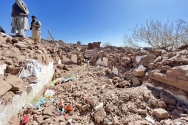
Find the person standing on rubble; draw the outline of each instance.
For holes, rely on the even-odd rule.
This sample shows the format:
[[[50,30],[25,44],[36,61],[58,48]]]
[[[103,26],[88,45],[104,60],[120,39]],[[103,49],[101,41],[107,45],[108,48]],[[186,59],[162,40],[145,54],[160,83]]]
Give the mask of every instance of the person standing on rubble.
[[[6,33],[4,29],[0,26],[0,32],[5,33]]]
[[[32,16],[32,19],[31,26],[30,30],[32,30],[32,38],[34,41],[34,43],[39,43],[41,40],[41,30],[40,32],[41,25],[40,20],[39,22],[35,16]]]
[[[16,34],[16,36],[23,37],[25,36],[25,31],[29,30],[28,18],[29,12],[27,6],[24,2],[23,0],[15,0],[15,2],[12,6],[12,14],[11,12],[12,22],[11,24],[12,28],[11,33]]]

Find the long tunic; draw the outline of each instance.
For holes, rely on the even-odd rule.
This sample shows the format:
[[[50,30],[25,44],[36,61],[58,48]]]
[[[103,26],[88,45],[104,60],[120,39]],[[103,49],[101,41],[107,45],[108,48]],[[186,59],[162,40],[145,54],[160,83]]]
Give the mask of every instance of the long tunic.
[[[36,20],[35,22],[34,20],[33,24],[37,25],[39,27],[32,26],[32,39],[36,40],[36,42],[40,42],[41,36],[41,30],[40,32],[41,23],[40,22]]]
[[[12,28],[11,33],[16,33],[14,34],[25,36],[25,31],[28,30],[29,30],[29,25],[27,15],[28,17],[29,12],[25,3],[21,0],[15,0],[17,1],[13,4],[12,9],[12,15],[11,13],[12,21]],[[24,16],[20,15],[22,14],[26,14]]]
[[[29,25],[27,17],[22,17],[18,16],[16,17],[12,17],[12,29],[11,33],[18,33],[16,34],[25,36],[25,31],[28,30],[29,30]]]

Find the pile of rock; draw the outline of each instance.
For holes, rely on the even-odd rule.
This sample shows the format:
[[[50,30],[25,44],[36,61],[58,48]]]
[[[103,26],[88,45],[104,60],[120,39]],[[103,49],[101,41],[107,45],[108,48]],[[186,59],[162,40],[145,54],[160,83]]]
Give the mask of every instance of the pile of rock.
[[[29,114],[30,122],[27,124],[44,124],[63,125],[68,123],[77,124],[100,124],[109,125],[113,124],[117,125],[124,124],[176,124],[188,122],[187,116],[188,112],[186,105],[172,97],[163,91],[159,91],[154,89],[149,89],[144,85],[140,85],[147,81],[149,84],[158,85],[162,83],[176,87],[176,95],[183,97],[187,97],[188,87],[187,79],[188,63],[187,59],[188,51],[184,50],[177,52],[165,52],[157,50],[148,51],[136,49],[117,47],[110,47],[100,48],[100,43],[90,44],[88,46],[82,46],[80,42],[78,45],[71,44],[67,44],[61,41],[52,41],[42,40],[42,43],[33,46],[33,41],[29,38],[22,38],[0,35],[0,83],[0,103],[6,105],[11,104],[11,100],[14,96],[14,95],[26,90],[30,82],[36,79],[35,77],[28,77],[20,80],[17,76],[23,67],[24,65],[24,61],[29,58],[38,60],[41,64],[46,65],[53,60],[55,71],[52,81],[58,78],[66,78],[69,76],[75,76],[68,81],[56,86],[46,86],[42,95],[38,97],[38,100],[43,97],[46,90],[49,89],[55,91],[55,95],[38,109],[28,108],[24,108],[15,116],[10,120],[9,124],[19,124],[25,115]],[[71,106],[72,110],[68,111],[65,111],[63,115],[58,112],[58,104],[63,101],[62,107]],[[187,92],[180,91],[179,89],[186,91]],[[79,65],[71,65],[73,63]]]
[[[188,52],[187,50],[183,50],[179,52],[170,53],[166,53],[156,58],[152,64],[151,62],[149,67],[152,70],[148,71],[148,75],[151,79],[167,84],[178,88],[187,92],[188,92],[188,79],[187,75],[188,67],[187,63],[188,65],[187,59],[188,61]]]
[[[55,65],[62,62],[67,59],[71,58],[70,59],[67,63],[72,63],[72,58],[74,63],[80,64],[83,60],[83,58],[81,54],[83,50],[82,47],[77,47],[75,50],[75,46],[70,44],[65,44],[64,42],[60,41],[54,41],[56,42],[46,40],[42,40],[42,42],[37,44],[34,44],[32,39],[31,38],[23,37],[14,37],[4,34],[0,34],[0,79],[2,84],[0,85],[1,91],[1,95],[0,93],[1,100],[5,100],[0,102],[3,104],[11,103],[11,100],[14,95],[14,94],[19,93],[26,90],[29,85],[29,83],[35,79],[37,78],[30,77],[23,79],[21,79],[17,78],[17,77],[24,66],[24,61],[27,59],[33,59],[37,60],[43,65],[47,65],[50,63],[49,62],[53,61]],[[63,72],[58,70],[57,69],[55,75],[54,73],[54,78],[56,78],[60,76]]]
[[[20,72],[23,67],[23,63],[25,60],[30,58],[38,60],[44,65],[49,63],[50,59],[51,59],[47,52],[44,48],[39,45],[32,45],[32,41],[28,38],[19,38],[8,36],[7,36],[0,34],[0,71],[0,82],[1,80],[0,89],[1,93],[0,96],[1,104],[4,105],[11,104],[12,99],[14,95],[22,92],[26,90],[32,80],[37,79],[33,77],[29,77],[26,79],[19,79],[17,76]]]
[[[188,51],[186,50],[182,50],[178,52],[167,52],[159,50],[146,51],[144,50],[138,50],[129,48],[107,47],[106,48],[102,48],[101,51],[95,51],[95,49],[88,50],[86,51],[87,53],[85,57],[86,57],[95,65],[100,65],[108,67],[108,73],[117,75],[118,76],[127,80],[133,84],[133,85],[137,85],[140,84],[149,79],[151,79],[170,85],[178,88],[187,92],[188,92],[188,88],[187,85],[188,85],[186,73],[187,71],[187,63]]]
[[[105,72],[106,68],[98,66],[95,67],[91,66],[81,66],[69,65],[69,71],[67,71],[62,75],[67,76],[74,73],[74,79],[68,82],[55,86],[47,86],[44,90],[43,95],[39,96],[39,101],[44,95],[45,91],[48,89],[55,91],[55,95],[47,102],[42,105],[39,109],[25,108],[19,112],[19,114],[13,117],[10,121],[8,125],[19,124],[25,115],[30,114],[29,120],[28,124],[36,124],[34,125],[42,124],[65,125],[65,124],[90,125],[109,125],[113,124],[117,125],[126,124],[157,124],[155,125],[166,124],[168,125],[173,124],[186,124],[188,121],[188,114],[186,106],[183,103],[179,102],[169,95],[163,92],[160,92],[156,90],[150,89],[143,85],[138,87],[126,88],[121,88],[121,85],[129,86],[128,82],[118,77],[114,77],[113,79],[109,79],[105,77]],[[60,103],[65,110],[67,106],[71,106],[71,110],[64,111],[62,114],[58,112]]]

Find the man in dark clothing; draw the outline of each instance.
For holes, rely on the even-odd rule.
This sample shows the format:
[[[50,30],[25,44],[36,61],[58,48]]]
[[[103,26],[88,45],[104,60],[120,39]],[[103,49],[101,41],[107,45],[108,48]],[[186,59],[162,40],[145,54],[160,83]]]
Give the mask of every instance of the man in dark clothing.
[[[0,32],[5,33],[6,33],[4,29],[0,26]]]
[[[32,20],[30,28],[30,30],[32,30],[32,26],[35,21],[34,17],[35,18],[37,17],[33,16],[32,15]]]

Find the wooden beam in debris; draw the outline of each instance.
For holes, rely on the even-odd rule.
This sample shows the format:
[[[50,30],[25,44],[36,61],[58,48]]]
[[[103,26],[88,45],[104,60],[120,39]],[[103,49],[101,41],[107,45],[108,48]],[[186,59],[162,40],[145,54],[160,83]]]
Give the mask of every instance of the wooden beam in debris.
[[[48,32],[53,41],[54,41],[54,39],[49,30],[48,31]]]

